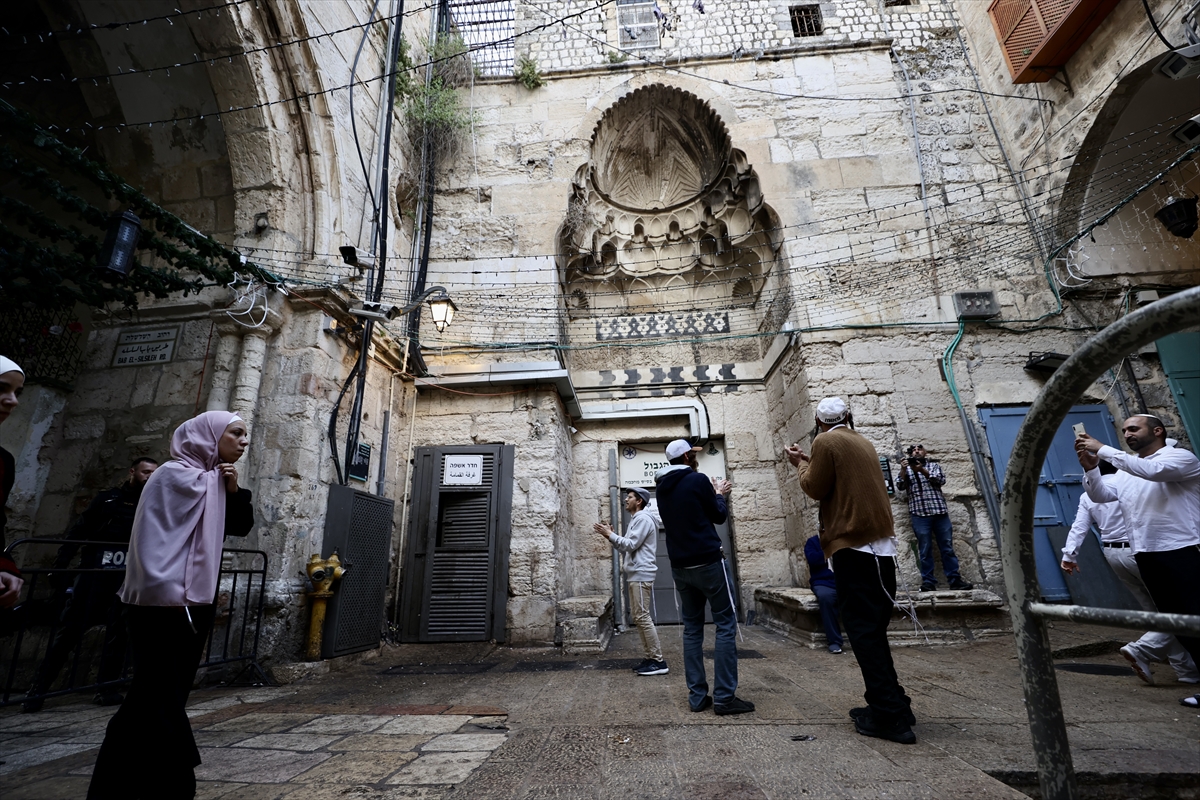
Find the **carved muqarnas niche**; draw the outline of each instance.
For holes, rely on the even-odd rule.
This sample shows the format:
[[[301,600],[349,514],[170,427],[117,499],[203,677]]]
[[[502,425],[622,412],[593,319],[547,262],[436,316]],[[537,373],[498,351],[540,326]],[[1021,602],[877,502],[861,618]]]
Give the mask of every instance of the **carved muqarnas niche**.
[[[593,134],[589,161],[577,171],[559,241],[568,305],[574,316],[619,312],[640,313],[756,304],[765,277],[778,256],[782,239],[776,215],[764,202],[756,174],[742,151],[732,148],[727,130],[717,114],[699,98],[676,88],[656,84],[630,93],[605,112]]]

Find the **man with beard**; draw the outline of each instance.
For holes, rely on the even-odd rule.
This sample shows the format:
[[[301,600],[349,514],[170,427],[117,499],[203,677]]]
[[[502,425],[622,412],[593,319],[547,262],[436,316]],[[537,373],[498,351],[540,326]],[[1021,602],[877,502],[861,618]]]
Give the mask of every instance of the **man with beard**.
[[[1200,461],[1193,453],[1167,444],[1165,425],[1159,417],[1141,413],[1127,419],[1121,429],[1127,446],[1135,455],[1110,447],[1085,434],[1078,435],[1075,445],[1078,459],[1085,471],[1084,486],[1088,496],[1096,503],[1119,501],[1127,525],[1131,549],[1141,576],[1159,612],[1200,616],[1200,596],[1195,577],[1200,574]],[[1194,662],[1200,664],[1200,637],[1178,635],[1177,639],[1190,654]],[[1109,484],[1102,481],[1098,467],[1102,459],[1118,469]],[[1200,694],[1180,699],[1185,706],[1200,707]]]
[[[71,588],[56,631],[41,665],[36,672],[22,709],[26,713],[39,711],[43,705],[42,695],[47,692],[65,663],[69,654],[79,643],[88,629],[96,624],[106,624],[106,632],[97,679],[99,685],[115,681],[120,677],[127,647],[127,636],[115,595],[124,578],[124,566],[136,508],[146,482],[159,465],[153,458],[143,457],[132,462],[126,481],[119,486],[100,493],[69,530],[65,538],[69,541],[96,541],[113,543],[108,545],[85,545],[67,544],[59,549],[53,568],[64,570],[81,548],[80,569],[97,571],[79,573]],[[112,687],[102,688],[93,701],[101,705],[116,705],[123,701],[121,695]]]

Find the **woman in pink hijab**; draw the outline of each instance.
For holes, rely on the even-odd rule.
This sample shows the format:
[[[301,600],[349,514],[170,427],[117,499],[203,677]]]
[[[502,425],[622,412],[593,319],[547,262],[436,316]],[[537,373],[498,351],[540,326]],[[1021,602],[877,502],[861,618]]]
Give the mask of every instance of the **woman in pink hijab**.
[[[91,800],[150,798],[165,800],[195,797],[194,767],[201,763],[185,707],[212,622],[224,536],[245,536],[254,524],[250,491],[238,486],[237,462],[248,444],[246,424],[234,413],[211,410],[185,422],[173,434],[170,450],[172,459],[157,469],[146,483],[135,514],[124,583],[118,594],[124,605],[135,672],[126,699],[110,722],[96,763],[87,797]]]

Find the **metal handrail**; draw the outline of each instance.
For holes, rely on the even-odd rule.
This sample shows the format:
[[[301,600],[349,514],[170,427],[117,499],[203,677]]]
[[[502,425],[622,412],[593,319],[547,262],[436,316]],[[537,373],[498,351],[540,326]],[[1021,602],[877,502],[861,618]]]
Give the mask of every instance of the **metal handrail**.
[[[1097,378],[1126,355],[1155,340],[1194,325],[1200,316],[1200,287],[1193,287],[1137,310],[1090,338],[1055,371],[1035,400],[1017,434],[1008,465],[1001,502],[1001,556],[1041,794],[1045,800],[1075,800],[1077,786],[1048,633],[1044,621],[1048,617],[1064,618],[1084,623],[1200,634],[1200,616],[1042,604],[1036,573],[1033,534],[1036,493],[1041,468],[1056,433],[1074,403]]]

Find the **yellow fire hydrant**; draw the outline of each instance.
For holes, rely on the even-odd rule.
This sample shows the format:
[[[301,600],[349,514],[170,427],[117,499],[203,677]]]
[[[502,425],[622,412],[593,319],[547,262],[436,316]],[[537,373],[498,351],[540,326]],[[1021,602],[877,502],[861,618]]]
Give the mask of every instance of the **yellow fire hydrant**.
[[[342,578],[348,568],[342,566],[336,550],[328,559],[322,560],[319,555],[313,554],[306,566],[306,571],[314,590],[308,594],[311,599],[310,618],[310,627],[308,636],[306,658],[310,661],[321,661],[322,641],[327,602],[334,594],[332,587],[334,581]]]

